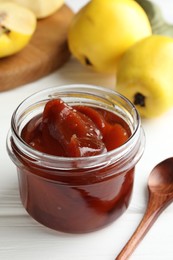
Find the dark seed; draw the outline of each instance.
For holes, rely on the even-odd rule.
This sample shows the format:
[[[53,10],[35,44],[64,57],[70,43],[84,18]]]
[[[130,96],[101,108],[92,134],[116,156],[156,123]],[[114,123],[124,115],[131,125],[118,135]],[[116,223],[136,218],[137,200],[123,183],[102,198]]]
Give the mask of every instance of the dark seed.
[[[92,66],[92,64],[90,60],[86,57],[85,56],[85,61],[86,65]]]
[[[4,26],[1,26],[1,27],[3,31],[3,33],[8,34],[11,32],[11,31]]]

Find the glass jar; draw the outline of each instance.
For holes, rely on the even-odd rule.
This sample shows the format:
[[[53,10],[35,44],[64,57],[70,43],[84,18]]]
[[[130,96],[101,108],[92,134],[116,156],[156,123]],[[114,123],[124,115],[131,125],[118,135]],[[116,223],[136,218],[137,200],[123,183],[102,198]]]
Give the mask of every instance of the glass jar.
[[[31,96],[22,102],[14,112],[11,122],[11,127],[7,139],[7,149],[10,156],[17,168],[21,200],[28,213],[36,220],[46,226],[55,230],[72,233],[82,233],[97,230],[109,224],[117,219],[128,207],[132,193],[134,180],[134,169],[144,150],[145,142],[145,138],[139,115],[133,104],[124,97],[112,90],[101,87],[86,85],[65,85],[41,91]],[[44,106],[52,98],[60,98],[71,105],[82,105],[105,109],[116,114],[124,120],[128,125],[131,131],[131,136],[124,144],[117,148],[104,154],[94,156],[70,158],[54,156],[39,152],[27,144],[21,137],[21,131],[30,119],[43,112]]]

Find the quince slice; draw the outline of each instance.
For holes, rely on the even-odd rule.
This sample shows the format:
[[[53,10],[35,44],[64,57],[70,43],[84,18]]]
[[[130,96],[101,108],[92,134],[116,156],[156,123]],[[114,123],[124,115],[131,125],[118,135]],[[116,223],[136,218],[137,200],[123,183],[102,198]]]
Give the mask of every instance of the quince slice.
[[[26,8],[15,3],[9,2],[4,2],[0,3],[0,58],[8,56],[16,53],[23,49],[28,43],[33,35],[36,28],[36,24],[37,22],[36,17],[33,12]]]
[[[25,7],[30,9],[35,14],[38,19],[40,18],[44,18],[51,15],[59,9],[61,8],[64,3],[64,0],[9,0],[15,3],[17,3]],[[4,1],[6,0],[0,0],[0,2]]]

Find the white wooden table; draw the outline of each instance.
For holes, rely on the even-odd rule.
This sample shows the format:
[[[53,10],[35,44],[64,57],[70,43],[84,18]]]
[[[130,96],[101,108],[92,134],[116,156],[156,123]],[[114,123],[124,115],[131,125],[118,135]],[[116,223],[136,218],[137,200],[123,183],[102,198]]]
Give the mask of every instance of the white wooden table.
[[[76,83],[83,83],[99,85],[113,88],[115,84],[115,77],[107,77],[87,70],[72,58],[63,68],[40,80],[31,84],[26,85],[11,91],[0,93],[0,260],[35,260],[39,259],[44,260],[113,260],[136,228],[144,213],[147,200],[147,193],[146,184],[149,173],[156,163],[168,157],[173,156],[173,109],[157,119],[147,120],[142,122],[146,135],[146,147],[145,152],[136,169],[135,182],[133,197],[129,208],[124,215],[110,226],[100,231],[82,235],[75,235],[56,232],[42,226],[32,219],[26,212],[21,204],[19,196],[17,175],[15,167],[9,158],[6,149],[6,136],[10,125],[10,121],[12,113],[19,103],[25,98],[36,91],[57,85]],[[173,205],[171,205],[163,213],[145,238],[136,250],[131,258],[133,260],[173,260]],[[173,4],[171,0],[154,0],[159,3],[167,20],[173,22],[172,8]],[[76,11],[87,1],[85,0],[70,0],[65,2]]]

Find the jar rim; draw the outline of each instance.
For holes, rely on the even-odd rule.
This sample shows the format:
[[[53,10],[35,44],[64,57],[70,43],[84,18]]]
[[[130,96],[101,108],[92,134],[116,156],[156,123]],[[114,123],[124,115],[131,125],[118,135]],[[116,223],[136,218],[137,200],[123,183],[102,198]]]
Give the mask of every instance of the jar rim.
[[[122,156],[130,150],[133,150],[136,144],[135,140],[139,140],[141,137],[141,122],[139,114],[133,103],[125,97],[119,93],[113,90],[103,87],[84,84],[72,84],[68,85],[57,86],[37,92],[31,95],[22,101],[15,110],[12,116],[11,125],[11,131],[9,134],[8,140],[11,137],[17,141],[20,148],[25,151],[25,155],[34,161],[42,165],[43,161],[46,161],[46,166],[50,168],[54,167],[58,164],[67,163],[73,163],[77,161],[77,164],[79,167],[85,163],[85,168],[91,168],[92,164],[94,167],[94,162],[98,162],[102,165],[106,158],[111,162],[116,157],[119,161]],[[88,91],[89,90],[101,91],[108,94],[114,95],[118,97],[128,104],[128,106],[132,108],[134,115],[133,115],[136,124],[135,128],[133,132],[125,143],[115,149],[102,154],[92,156],[82,157],[68,157],[51,155],[46,153],[41,152],[33,148],[23,140],[21,136],[18,133],[15,123],[15,119],[18,112],[22,105],[26,102],[41,94],[45,94],[46,95],[51,92],[55,94],[61,91],[65,93],[74,91],[76,93],[82,88],[84,91],[86,87]],[[52,95],[48,95],[50,99],[54,96]],[[7,144],[8,148],[9,150],[9,144]]]

